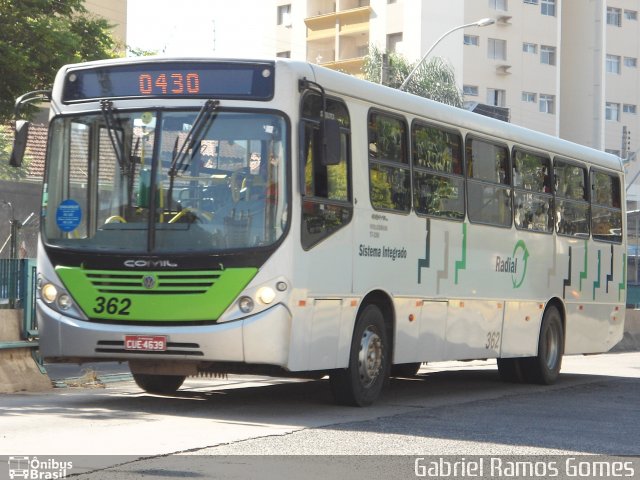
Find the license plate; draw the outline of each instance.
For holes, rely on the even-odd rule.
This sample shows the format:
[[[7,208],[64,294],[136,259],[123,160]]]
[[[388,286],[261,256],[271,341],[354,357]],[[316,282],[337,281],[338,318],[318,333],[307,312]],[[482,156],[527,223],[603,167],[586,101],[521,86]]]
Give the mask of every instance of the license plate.
[[[125,336],[124,344],[125,350],[146,351],[166,351],[167,345],[167,336],[156,336],[134,335]]]

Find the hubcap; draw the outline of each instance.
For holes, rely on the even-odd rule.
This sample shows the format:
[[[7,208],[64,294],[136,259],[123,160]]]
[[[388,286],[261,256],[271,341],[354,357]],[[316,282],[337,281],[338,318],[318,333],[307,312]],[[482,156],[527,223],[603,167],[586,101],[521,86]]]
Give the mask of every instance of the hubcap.
[[[556,328],[552,327],[547,331],[546,340],[546,365],[549,370],[553,370],[556,366],[558,360],[559,354],[559,334]]]
[[[380,373],[383,360],[383,354],[382,341],[379,335],[374,331],[368,328],[363,333],[361,340],[359,355],[358,359],[359,367],[359,374],[361,385],[368,388],[376,379]]]

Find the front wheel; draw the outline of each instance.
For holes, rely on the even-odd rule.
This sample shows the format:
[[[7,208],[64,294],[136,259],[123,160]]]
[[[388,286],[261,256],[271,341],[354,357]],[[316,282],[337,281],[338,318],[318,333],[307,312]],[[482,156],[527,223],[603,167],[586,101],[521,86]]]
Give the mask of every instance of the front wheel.
[[[179,375],[158,375],[150,374],[132,373],[135,383],[146,392],[154,394],[167,395],[175,393],[183,383],[186,377]]]
[[[383,314],[377,305],[368,305],[358,316],[354,330],[351,346],[348,368],[336,370],[330,374],[330,384],[335,401],[339,404],[355,406],[367,406],[372,404],[379,396],[389,372],[389,349]]]

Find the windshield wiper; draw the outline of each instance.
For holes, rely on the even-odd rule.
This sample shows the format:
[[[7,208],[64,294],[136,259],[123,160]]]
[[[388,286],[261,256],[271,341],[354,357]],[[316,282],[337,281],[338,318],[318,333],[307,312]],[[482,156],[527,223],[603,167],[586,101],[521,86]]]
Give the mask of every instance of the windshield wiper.
[[[125,163],[124,154],[124,145],[122,137],[117,135],[116,130],[116,123],[113,106],[113,102],[109,100],[101,100],[100,105],[111,143],[115,153],[120,169],[122,175],[128,175],[127,166]]]
[[[189,165],[186,161],[189,151],[192,152],[191,157],[196,153],[192,149],[200,143],[206,134],[217,115],[217,109],[220,102],[217,100],[209,99],[204,104],[196,117],[179,150],[177,149],[178,141],[177,137],[174,146],[171,165],[168,172],[170,181],[169,183],[168,198],[171,199],[174,185],[174,181],[179,171],[184,171]]]
[[[184,140],[179,150],[175,147],[170,169],[168,173],[172,179],[177,175],[178,171],[185,171],[189,164],[185,163],[189,151],[193,152],[193,148],[203,139],[215,118],[219,104],[218,100],[208,99],[199,112],[192,126]]]

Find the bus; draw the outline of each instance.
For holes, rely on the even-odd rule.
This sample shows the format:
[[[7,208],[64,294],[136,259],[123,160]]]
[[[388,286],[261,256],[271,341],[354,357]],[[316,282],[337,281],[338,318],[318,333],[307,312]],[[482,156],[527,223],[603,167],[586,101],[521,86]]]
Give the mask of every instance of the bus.
[[[365,406],[377,400],[389,376],[414,376],[422,363],[453,360],[496,359],[499,376],[506,381],[551,384],[558,378],[563,355],[607,352],[622,338],[626,288],[625,204],[623,171],[619,157],[300,61],[147,57],[91,62],[61,67],[50,93],[50,115],[38,253],[38,318],[41,355],[49,362],[127,361],[136,384],[149,393],[172,394],[189,375],[230,373],[321,378],[328,374],[332,394],[338,404]],[[18,122],[12,164],[20,164],[28,121]]]

